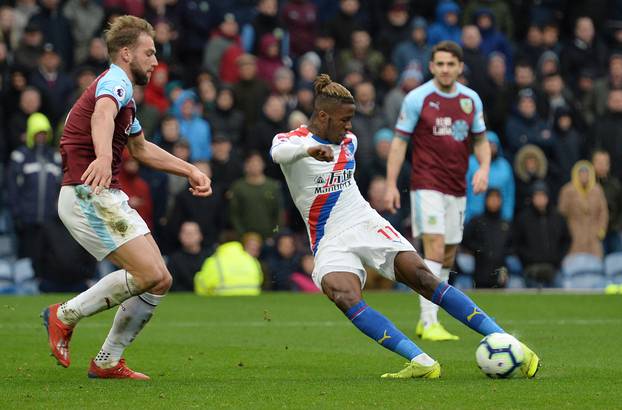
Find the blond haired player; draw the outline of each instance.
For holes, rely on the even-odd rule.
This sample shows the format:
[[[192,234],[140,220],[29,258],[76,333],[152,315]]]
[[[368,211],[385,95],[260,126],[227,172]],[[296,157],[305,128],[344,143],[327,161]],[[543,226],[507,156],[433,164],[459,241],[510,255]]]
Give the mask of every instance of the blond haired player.
[[[131,343],[151,317],[154,310],[171,286],[172,280],[158,248],[145,223],[134,209],[128,205],[128,197],[121,191],[118,179],[122,152],[126,146],[133,157],[141,163],[159,170],[187,177],[193,194],[197,196],[208,196],[211,192],[210,179],[194,166],[171,155],[145,139],[136,112],[133,95],[133,85],[146,85],[157,63],[153,27],[143,19],[131,16],[121,16],[112,23],[106,33],[106,41],[112,64],[83,93],[69,112],[60,143],[64,174],[59,200],[59,216],[73,237],[98,260],[106,258],[121,268],[105,276],[91,288],[64,303],[51,305],[43,311],[42,316],[47,331],[50,348],[58,363],[65,367],[70,365],[69,343],[74,329],[80,320],[120,304],[111,329],[100,351],[90,363],[88,376],[92,378],[117,378],[148,379],[149,377],[128,368],[122,356],[124,349]]]

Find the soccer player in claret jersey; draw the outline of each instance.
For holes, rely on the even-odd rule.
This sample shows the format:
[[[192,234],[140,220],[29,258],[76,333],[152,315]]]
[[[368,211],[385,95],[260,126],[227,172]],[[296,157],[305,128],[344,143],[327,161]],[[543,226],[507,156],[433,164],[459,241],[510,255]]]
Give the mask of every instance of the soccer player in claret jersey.
[[[353,97],[345,87],[331,80],[328,75],[322,74],[316,79],[314,109],[309,125],[274,136],[270,155],[281,167],[293,199],[307,226],[312,251],[315,257],[313,280],[358,329],[384,347],[408,359],[409,363],[400,372],[383,374],[382,378],[439,378],[441,373],[440,364],[425,353],[387,318],[369,306],[361,297],[366,278],[364,264],[376,269],[385,277],[405,284],[420,294],[444,308],[448,313],[482,335],[504,331],[468,297],[433,274],[408,241],[364,200],[353,177],[355,169],[356,136],[350,132],[355,106]],[[539,358],[523,344],[527,358],[521,368],[526,377],[533,377],[539,366]]]
[[[113,325],[98,355],[91,361],[87,376],[94,378],[115,378],[150,379],[145,375],[128,368],[122,356],[124,350],[134,339],[147,322],[171,285],[172,280],[158,248],[142,218],[128,204],[128,198],[120,189],[118,178],[123,150],[127,146],[131,155],[141,163],[156,169],[187,177],[193,194],[202,197],[211,194],[211,183],[208,177],[192,165],[173,156],[145,139],[137,118],[132,85],[146,85],[157,63],[153,27],[143,19],[131,16],[121,16],[112,23],[106,33],[106,40],[112,63],[83,93],[68,114],[60,144],[64,173],[58,206],[60,218],[73,237],[98,260],[106,258],[121,268],[105,276],[91,288],[64,303],[48,306],[42,314],[50,348],[58,363],[67,368],[70,364],[69,344],[74,328],[81,319],[121,304],[114,319]]]
[[[430,270],[443,281],[447,281],[454,263],[457,247],[462,239],[466,188],[465,181],[471,144],[480,167],[471,180],[475,194],[486,192],[491,154],[485,131],[481,100],[476,92],[457,82],[458,77],[463,70],[462,51],[459,45],[448,40],[437,44],[432,50],[429,66],[433,79],[408,93],[403,102],[396,126],[396,136],[393,140],[387,162],[387,190],[385,200],[387,208],[393,212],[400,206],[400,193],[397,188],[397,177],[402,166],[409,141],[413,143],[411,186],[410,192],[413,236],[422,238],[425,261]],[[437,318],[438,306],[420,296],[421,316],[416,328],[416,334],[426,340],[436,341],[457,340],[457,336],[450,333],[439,323]]]

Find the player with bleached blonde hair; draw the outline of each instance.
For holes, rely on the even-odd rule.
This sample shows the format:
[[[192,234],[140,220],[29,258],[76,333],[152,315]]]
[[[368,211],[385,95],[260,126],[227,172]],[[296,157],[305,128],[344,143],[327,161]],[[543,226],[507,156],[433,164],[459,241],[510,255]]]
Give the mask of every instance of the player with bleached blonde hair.
[[[61,304],[54,304],[45,309],[42,315],[52,353],[61,366],[70,366],[69,344],[74,328],[81,319],[120,305],[109,333],[100,351],[90,363],[88,376],[92,378],[115,378],[150,379],[147,375],[129,369],[121,355],[148,321],[170,287],[172,280],[157,246],[145,223],[136,211],[129,206],[127,195],[121,190],[118,178],[123,150],[127,147],[131,155],[140,163],[155,169],[187,177],[194,195],[204,197],[211,194],[211,180],[195,166],[177,158],[150,142],[146,141],[136,114],[136,106],[132,97],[134,85],[146,85],[157,64],[153,27],[145,20],[132,16],[121,16],[114,20],[105,34],[107,46],[112,63],[83,93],[69,112],[60,143],[64,174],[58,205],[60,218],[73,237],[98,260],[107,259],[121,268],[107,275],[88,290]]]

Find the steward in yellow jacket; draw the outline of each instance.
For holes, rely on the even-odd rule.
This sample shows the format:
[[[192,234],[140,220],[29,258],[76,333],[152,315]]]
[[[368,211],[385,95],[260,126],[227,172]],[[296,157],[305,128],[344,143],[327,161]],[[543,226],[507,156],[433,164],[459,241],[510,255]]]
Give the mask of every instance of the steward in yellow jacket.
[[[241,296],[246,295],[251,296],[260,294],[263,275],[260,264],[256,259],[244,250],[242,244],[236,241],[222,243],[213,255],[206,259],[201,269],[194,277],[194,283],[195,293],[202,296]]]

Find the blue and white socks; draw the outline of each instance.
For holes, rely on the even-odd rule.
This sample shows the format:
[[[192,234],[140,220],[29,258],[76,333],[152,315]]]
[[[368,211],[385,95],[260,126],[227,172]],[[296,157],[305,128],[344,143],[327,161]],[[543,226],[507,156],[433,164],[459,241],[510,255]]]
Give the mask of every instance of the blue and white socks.
[[[432,301],[441,307],[451,315],[472,329],[485,336],[496,332],[505,333],[505,331],[499,326],[467,296],[459,290],[445,282],[441,282],[433,293]]]
[[[349,320],[362,332],[384,347],[400,355],[409,360],[428,366],[432,365],[434,361],[431,357],[426,354],[411,340],[406,336],[390,321],[382,314],[368,306],[364,300],[361,301],[346,311],[345,313]]]

